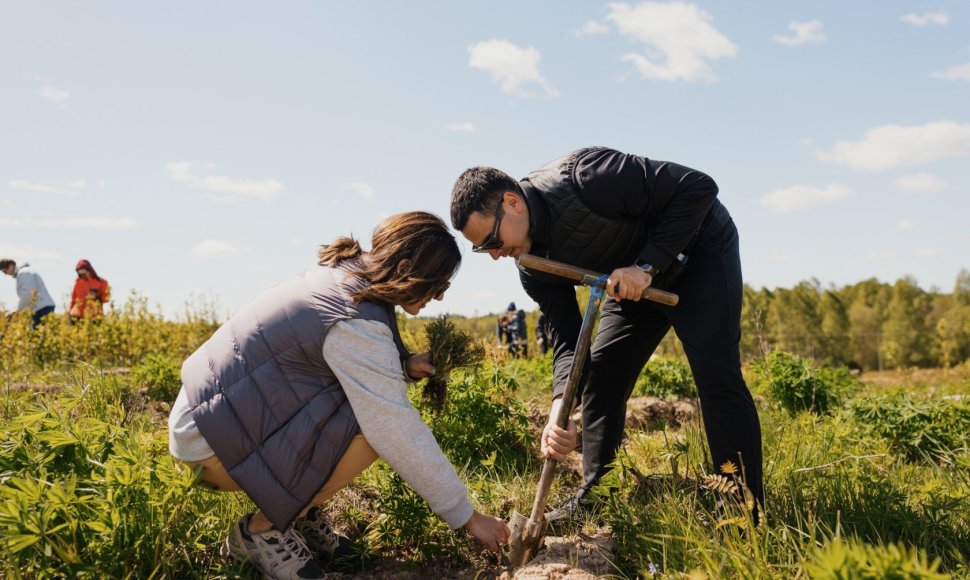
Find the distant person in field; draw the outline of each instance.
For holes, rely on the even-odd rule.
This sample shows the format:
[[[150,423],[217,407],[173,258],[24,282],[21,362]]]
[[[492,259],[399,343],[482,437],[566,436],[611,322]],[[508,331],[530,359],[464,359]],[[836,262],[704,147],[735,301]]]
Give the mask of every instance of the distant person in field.
[[[536,340],[540,351],[543,356],[548,352],[551,342],[551,336],[550,331],[545,313],[540,312],[536,320]]]
[[[103,305],[110,300],[110,287],[106,279],[99,276],[88,260],[83,259],[77,262],[75,269],[77,275],[71,297],[69,312],[72,322],[81,319],[95,319],[103,317]]]
[[[0,262],[0,271],[16,279],[16,289],[18,297],[18,305],[16,311],[30,312],[32,316],[31,328],[35,328],[42,320],[46,316],[55,311],[55,305],[40,275],[33,271],[29,264],[25,262],[18,268],[14,260],[4,257]]]
[[[435,373],[429,353],[412,354],[406,350],[399,335],[394,307],[416,316],[429,301],[442,299],[462,260],[454,238],[441,218],[422,211],[389,216],[375,228],[369,253],[352,238],[342,236],[320,250],[317,264],[262,294],[222,326],[182,366],[182,388],[170,414],[170,451],[176,458],[200,470],[201,484],[222,491],[244,491],[259,509],[235,523],[224,546],[234,559],[253,562],[270,578],[323,578],[319,562],[348,547],[349,540],[335,533],[320,507],[380,456],[454,529],[462,526],[493,552],[508,540],[510,531],[503,521],[475,511],[462,482],[407,396],[408,383]]]
[[[757,410],[741,373],[739,345],[742,281],[737,228],[725,207],[717,199],[718,187],[708,175],[684,166],[599,147],[576,150],[517,180],[494,168],[476,167],[465,171],[455,182],[451,199],[451,223],[474,245],[473,250],[496,259],[530,253],[609,275],[605,304],[578,399],[582,407],[584,484],[566,504],[546,516],[551,520],[575,516],[591,507],[589,489],[599,481],[615,457],[623,436],[626,405],[639,372],[672,326],[682,342],[698,389],[706,432],[715,471],[730,462],[743,474],[754,497],[763,502],[761,429]],[[572,281],[522,270],[519,276],[524,289],[539,304],[551,327],[554,353],[554,399],[550,416],[557,417],[582,319]],[[541,438],[542,455],[560,460],[576,446],[576,425],[571,421],[566,430],[547,424]],[[680,295],[679,306],[671,307],[639,299],[646,287],[664,288]]]
[[[506,323],[505,328],[506,342],[508,351],[511,356],[517,358],[519,354],[519,333],[518,320],[516,316],[516,307],[514,302],[510,302],[504,315]]]
[[[523,309],[519,309],[515,314],[517,336],[517,340],[519,347],[520,355],[526,359],[528,356],[528,335],[526,318],[526,314]]]

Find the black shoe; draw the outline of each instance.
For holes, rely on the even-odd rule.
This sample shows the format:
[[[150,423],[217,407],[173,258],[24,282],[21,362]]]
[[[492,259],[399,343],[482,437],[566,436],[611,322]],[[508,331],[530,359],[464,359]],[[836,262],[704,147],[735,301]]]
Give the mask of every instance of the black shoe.
[[[569,498],[558,507],[544,514],[548,527],[548,532],[558,535],[573,531],[580,526],[596,517],[602,509],[604,502],[588,493],[579,492]]]

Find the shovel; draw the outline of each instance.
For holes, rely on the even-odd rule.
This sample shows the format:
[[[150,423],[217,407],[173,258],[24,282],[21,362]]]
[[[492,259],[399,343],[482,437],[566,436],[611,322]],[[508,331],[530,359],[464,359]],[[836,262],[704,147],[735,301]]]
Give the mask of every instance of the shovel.
[[[591,290],[563,396],[563,403],[556,418],[556,425],[564,429],[572,409],[576,391],[590,347],[594,327],[598,318],[607,282],[609,276],[528,254],[523,254],[517,260],[519,267],[557,275],[571,279],[583,285],[589,286]],[[518,513],[512,514],[509,524],[511,531],[508,556],[511,566],[518,567],[529,561],[538,548],[544,536],[547,523],[544,514],[550,488],[556,471],[557,461],[548,457],[544,462],[532,511],[529,519]],[[674,306],[679,300],[678,295],[648,287],[642,294],[643,298]]]

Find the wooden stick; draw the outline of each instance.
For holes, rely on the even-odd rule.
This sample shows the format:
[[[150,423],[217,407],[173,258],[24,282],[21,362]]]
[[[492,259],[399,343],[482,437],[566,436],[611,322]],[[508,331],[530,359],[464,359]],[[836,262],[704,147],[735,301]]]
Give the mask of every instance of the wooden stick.
[[[529,254],[522,254],[517,259],[517,263],[524,268],[535,270],[559,276],[587,285],[591,284],[595,280],[603,275],[594,271],[588,270],[552,260]],[[648,287],[642,292],[642,298],[675,307],[679,301],[679,296],[670,292]]]

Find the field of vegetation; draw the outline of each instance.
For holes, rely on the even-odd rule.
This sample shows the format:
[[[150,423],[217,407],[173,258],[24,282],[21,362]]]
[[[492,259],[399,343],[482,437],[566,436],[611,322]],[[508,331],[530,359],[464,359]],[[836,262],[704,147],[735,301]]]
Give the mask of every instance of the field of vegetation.
[[[806,283],[790,290],[748,291],[745,304],[745,374],[757,400],[764,433],[766,516],[755,526],[745,506],[726,501],[744,474],[718,476],[707,455],[700,414],[687,412],[697,394],[675,338],[671,336],[637,381],[624,447],[614,469],[600,488],[604,509],[582,524],[559,532],[575,545],[605,537],[598,569],[587,568],[581,553],[567,553],[565,566],[577,579],[587,572],[618,577],[913,578],[970,577],[970,274],[962,273],[954,293],[925,292],[906,279],[889,286],[872,281],[837,290]],[[220,557],[218,548],[234,522],[253,507],[242,494],[215,494],[193,485],[193,475],[179,468],[167,453],[167,413],[178,391],[180,362],[219,326],[211,306],[187,311],[175,321],[153,314],[145,299],[134,295],[99,322],[72,326],[56,315],[34,332],[25,317],[0,318],[0,577],[251,578],[256,572]],[[507,518],[514,510],[528,515],[541,465],[535,443],[549,404],[551,358],[513,359],[494,346],[494,316],[454,321],[490,343],[483,367],[453,374],[446,410],[437,418],[425,411],[437,439],[462,474],[478,510]],[[496,577],[506,571],[499,558],[485,553],[462,531],[450,532],[419,497],[380,460],[334,499],[328,511],[358,546],[354,556],[334,565],[336,574],[376,577]],[[551,505],[566,498],[582,479],[575,460],[563,468],[552,490]],[[414,351],[423,348],[425,319],[401,319],[403,335]]]

